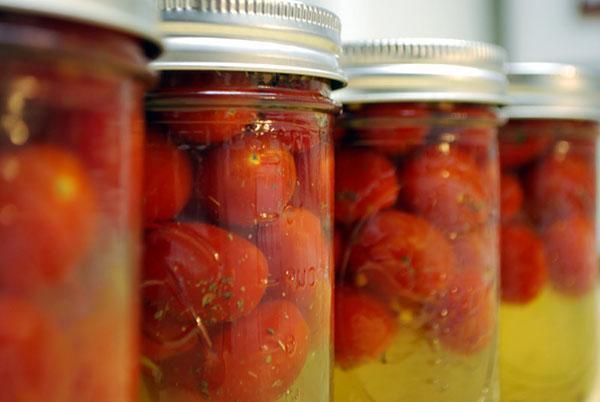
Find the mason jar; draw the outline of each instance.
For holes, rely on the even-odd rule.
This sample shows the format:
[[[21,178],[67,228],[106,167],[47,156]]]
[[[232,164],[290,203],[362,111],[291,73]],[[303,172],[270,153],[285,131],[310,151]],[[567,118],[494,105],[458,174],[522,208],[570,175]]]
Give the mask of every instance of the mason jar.
[[[143,93],[154,77],[146,65],[159,51],[157,21],[151,2],[140,0],[118,1],[92,1],[0,0],[0,203],[0,400],[14,402],[36,401],[59,402],[127,402],[136,397],[138,378],[138,259],[141,228],[141,180],[143,140]]]
[[[597,197],[596,178],[596,142],[598,133],[600,76],[594,71],[571,65],[539,63],[515,63],[509,69],[511,105],[506,111],[509,121],[499,132],[500,163],[502,168],[501,185],[501,250],[500,367],[502,401],[559,402],[596,400],[598,390],[592,397],[592,390],[598,388],[598,291],[595,217]]]
[[[338,64],[340,23],[336,16],[323,9],[292,2],[260,2],[248,1],[231,2],[227,8],[208,2],[184,8],[173,8],[166,2],[161,3],[166,54],[153,65],[161,74],[159,86],[147,96],[148,133],[146,143],[144,206],[145,242],[142,289],[143,306],[142,354],[146,400],[160,402],[188,401],[243,402],[330,401],[331,333],[333,155],[332,122],[339,108],[329,95],[344,82]]]
[[[349,80],[348,87],[333,94],[345,105],[335,150],[335,233],[337,245],[335,308],[335,400],[362,402],[469,402],[497,400],[496,375],[498,189],[497,128],[500,121],[497,107],[505,102],[506,79],[503,71],[504,51],[484,43],[439,39],[400,39],[349,43],[344,46],[343,65]]]

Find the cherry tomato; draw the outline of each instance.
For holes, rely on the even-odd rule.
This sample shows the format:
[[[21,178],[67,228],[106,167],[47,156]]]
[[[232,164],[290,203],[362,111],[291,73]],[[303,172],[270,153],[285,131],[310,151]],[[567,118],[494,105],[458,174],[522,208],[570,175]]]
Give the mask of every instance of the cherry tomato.
[[[403,212],[388,210],[374,215],[364,226],[351,246],[349,261],[349,269],[355,280],[355,285],[375,287],[388,296],[398,296],[417,301],[427,300],[447,288],[455,270],[455,258],[451,247],[442,234],[424,219]]]
[[[500,129],[499,136],[499,151],[500,163],[503,169],[508,168],[518,167],[534,160],[545,152],[552,142],[552,126],[543,121],[527,120],[511,120],[508,124]]]
[[[208,324],[238,319],[253,310],[263,296],[266,286],[268,269],[266,260],[262,253],[252,244],[238,236],[214,226],[201,223],[176,223],[165,225],[151,231],[146,235],[144,257],[144,285],[165,283],[170,292],[165,292],[161,286],[144,286],[143,293],[146,303],[164,309],[178,310],[184,316],[186,310],[201,318]]]
[[[0,301],[0,390],[0,402],[25,402],[36,401],[63,402],[68,399],[68,387],[70,379],[69,375],[70,371],[66,345],[57,325],[48,318],[36,307],[22,300],[9,296],[1,296]]]
[[[144,195],[144,215],[147,222],[169,219],[178,214],[189,200],[192,188],[192,171],[191,164],[185,153],[170,143],[155,136],[150,136],[145,149]]]
[[[271,224],[261,225],[257,234],[257,244],[267,258],[271,283],[269,293],[276,298],[284,298],[295,302],[305,314],[316,297],[315,292],[322,284],[328,284],[329,273],[327,269],[330,253],[327,240],[324,236],[320,220],[308,210],[301,208],[287,207],[279,218]]]
[[[0,268],[0,288],[9,289],[31,289],[41,285],[55,284],[67,277],[86,254],[92,242],[95,229],[97,212],[95,195],[85,171],[79,161],[71,154],[58,148],[47,146],[33,146],[17,151],[0,153]]]
[[[291,302],[280,300],[262,303],[249,315],[228,325],[220,332],[214,334],[211,352],[198,352],[194,354],[185,354],[168,361],[163,367],[167,382],[192,390],[214,402],[271,402],[276,400],[291,386],[303,367],[307,356],[310,343],[309,328],[298,309]]]
[[[492,285],[486,285],[481,271],[476,269],[467,269],[454,276],[452,284],[445,292],[440,293],[434,302],[426,307],[426,312],[431,316],[431,322],[426,325],[435,337],[439,339],[444,346],[457,353],[466,355],[476,353],[489,345],[494,337],[496,322],[496,305]]]
[[[193,315],[187,311],[182,317],[179,311],[172,312],[167,305],[157,309],[155,306],[148,306],[143,309],[142,316],[142,354],[154,361],[163,360],[176,354],[190,350],[197,342],[201,335],[196,325]]]
[[[292,200],[292,205],[307,208],[323,219],[328,219],[332,213],[334,184],[334,175],[333,168],[334,162],[333,147],[314,147],[310,150],[303,153],[296,154],[295,159],[297,174],[297,188]]]
[[[293,195],[296,184],[296,171],[293,156],[280,142],[267,136],[248,135],[208,152],[201,162],[198,182],[202,200],[207,209],[219,220],[227,224],[243,226],[251,226],[259,222],[271,221],[277,218]]]
[[[575,217],[558,221],[544,231],[543,236],[549,267],[549,276],[554,287],[566,295],[575,297],[584,295],[595,288],[597,279],[597,272],[594,227],[591,221],[581,217]]]
[[[159,396],[158,400],[162,401],[175,402],[207,402],[209,401],[196,393],[191,391],[174,388],[168,388],[164,390],[161,390]]]
[[[502,174],[500,181],[500,199],[501,217],[504,222],[511,220],[520,210],[522,206],[524,197],[522,188],[517,177],[511,174]]]
[[[427,110],[427,106],[423,105],[396,103],[384,104],[366,105],[358,112],[356,118],[365,118],[365,124],[355,127],[361,143],[383,153],[394,155],[400,155],[423,143],[430,129],[427,119],[431,117],[431,112]]]
[[[252,108],[244,107],[224,108],[198,109],[191,111],[182,110],[178,111],[169,111],[161,112],[153,121],[167,124],[172,135],[188,140],[204,144],[211,144],[221,142],[243,134],[254,124],[258,116],[257,111]]]
[[[483,176],[474,160],[446,142],[427,148],[421,153],[408,161],[403,171],[401,181],[403,185],[401,196],[403,203],[410,209],[421,215],[443,230],[450,232],[458,232],[469,231],[486,222],[491,213],[491,206],[488,199],[489,193],[486,189]]]
[[[345,250],[345,246],[341,231],[337,228],[334,232],[333,243],[334,261],[334,265],[337,269],[341,267],[343,256]]]
[[[394,317],[381,302],[368,294],[346,286],[342,286],[335,291],[335,327],[334,331],[335,337],[335,361],[342,369],[349,369],[371,360],[375,360],[381,358],[385,351],[390,345],[398,328]]]
[[[451,243],[453,247],[457,265],[462,269],[478,269],[482,271],[495,269],[497,262],[497,236],[495,231],[490,228],[484,229],[458,235]]]
[[[335,219],[342,223],[349,224],[385,208],[393,205],[396,201],[399,191],[399,187],[394,166],[382,155],[369,151],[344,149],[337,152],[335,162]]]
[[[553,154],[538,165],[529,173],[527,180],[527,189],[530,211],[532,215],[543,223],[552,222],[559,219],[581,214],[591,216],[595,207],[595,165],[575,155]]]
[[[544,287],[548,274],[548,268],[542,242],[534,232],[526,226],[517,224],[503,226],[501,232],[501,294],[503,302],[520,303],[527,303],[534,299]]]

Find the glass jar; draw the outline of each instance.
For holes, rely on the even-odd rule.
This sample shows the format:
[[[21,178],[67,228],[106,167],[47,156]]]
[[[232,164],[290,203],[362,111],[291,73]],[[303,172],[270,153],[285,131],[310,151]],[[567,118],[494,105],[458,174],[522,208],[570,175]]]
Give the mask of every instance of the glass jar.
[[[0,401],[97,402],[127,402],[135,398],[138,381],[137,338],[138,297],[137,290],[141,194],[141,155],[143,144],[143,92],[153,79],[146,62],[159,49],[151,41],[155,20],[144,14],[129,14],[139,1],[115,6],[111,13],[144,28],[139,32],[103,21],[99,16],[87,15],[88,8],[74,6],[68,9],[34,1],[0,1],[0,189],[0,390]],[[146,55],[142,49],[140,37],[145,37]]]
[[[350,43],[344,47],[349,86],[335,96],[345,103],[335,154],[335,223],[336,257],[334,397],[336,401],[417,402],[468,402],[497,400],[496,369],[498,184],[497,129],[499,122],[497,106],[504,101],[505,78],[502,73],[503,51],[490,45],[450,40],[400,40],[389,42]],[[488,76],[486,84],[470,82],[476,75],[466,69],[467,64]],[[465,81],[460,87],[451,84],[460,74]]]
[[[514,104],[506,110],[510,120],[499,132],[501,175],[501,264],[500,355],[501,393],[503,401],[557,402],[598,400],[590,394],[598,384],[598,302],[595,220],[596,199],[596,143],[598,131],[598,113],[597,106],[598,77],[593,73],[574,66],[530,63],[511,64],[509,78]]]
[[[180,401],[251,402],[296,401],[317,402],[330,400],[331,332],[333,154],[332,131],[333,115],[340,110],[330,97],[338,72],[327,67],[308,73],[295,64],[269,67],[268,71],[260,71],[270,55],[248,62],[236,49],[237,38],[227,36],[236,20],[243,24],[254,46],[266,46],[258,20],[270,20],[270,37],[275,37],[281,29],[291,29],[288,16],[304,12],[305,26],[296,30],[295,46],[310,47],[305,29],[318,33],[324,17],[337,25],[337,18],[324,10],[295,3],[279,3],[281,10],[261,10],[255,15],[245,14],[250,3],[240,2],[240,10],[194,9],[192,20],[223,18],[218,29],[224,44],[220,53],[201,42],[206,38],[197,30],[191,40],[197,43],[186,55],[176,53],[178,37],[167,37],[167,55],[155,65],[162,71],[159,87],[146,97],[149,128],[146,145],[145,214],[145,246],[142,288],[143,307],[142,348],[146,401],[167,402]],[[220,64],[219,55],[229,54],[230,62],[241,62],[231,72]],[[289,45],[276,51],[273,60],[289,54]],[[192,68],[183,68],[179,58],[199,63]],[[165,19],[179,12],[165,8]],[[337,38],[337,28],[330,28],[328,34]],[[323,39],[335,50],[336,40]],[[183,11],[176,18],[188,18]],[[323,54],[335,60],[335,54]],[[199,64],[206,57],[207,65]]]

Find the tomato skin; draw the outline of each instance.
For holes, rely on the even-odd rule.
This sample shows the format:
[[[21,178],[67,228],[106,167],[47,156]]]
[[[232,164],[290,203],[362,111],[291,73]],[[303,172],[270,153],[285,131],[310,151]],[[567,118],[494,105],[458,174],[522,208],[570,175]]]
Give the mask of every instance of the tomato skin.
[[[68,399],[68,391],[70,378],[69,355],[66,348],[66,344],[57,325],[44,315],[42,311],[23,300],[10,296],[1,296],[0,301],[0,390],[0,402],[24,402],[37,401],[62,402]]]
[[[444,231],[453,232],[463,232],[471,230],[486,222],[491,212],[484,178],[474,160],[458,149],[445,143],[434,146],[427,147],[423,152],[408,161],[402,173],[402,184],[401,199],[408,209],[422,216]]]
[[[478,269],[481,271],[489,270],[495,267],[497,263],[496,256],[497,247],[496,244],[497,237],[496,232],[488,228],[462,234],[451,242],[455,255],[457,266],[461,269]]]
[[[424,142],[430,128],[426,121],[432,115],[425,105],[394,103],[396,104],[387,104],[365,105],[357,114],[357,118],[363,118],[368,119],[369,123],[366,127],[358,127],[357,131],[360,138],[360,143],[380,152],[391,155],[401,155]]]
[[[333,243],[334,261],[334,266],[336,270],[341,269],[342,262],[345,249],[345,244],[342,233],[337,227],[334,231]]]
[[[368,221],[359,233],[355,242],[350,246],[349,267],[357,285],[374,287],[391,298],[400,297],[419,302],[429,299],[447,288],[455,270],[455,259],[452,248],[441,233],[425,220],[416,216],[393,210],[387,210],[377,214]]]
[[[333,124],[333,119],[331,115],[320,112],[308,111],[294,111],[286,110],[266,109],[261,112],[261,118],[257,123],[259,126],[257,131],[263,130],[272,137],[285,144],[292,152],[307,153],[311,148],[323,144],[325,135]]]
[[[371,360],[375,360],[381,357],[385,351],[390,345],[398,329],[394,316],[388,311],[382,302],[368,294],[347,286],[340,286],[335,293],[335,327],[334,331],[335,337],[335,363],[344,369],[350,369]]]
[[[314,152],[320,148],[315,147],[310,151],[296,154],[295,159],[297,174],[297,187],[291,203],[292,205],[309,209],[318,216],[324,219],[328,219],[331,215],[334,202],[334,174],[333,170],[334,162],[333,147],[321,148],[322,152]]]
[[[311,303],[318,297],[315,293],[324,284],[328,284],[329,273],[327,269],[330,253],[328,242],[323,233],[321,221],[307,209],[301,208],[287,207],[275,222],[260,227],[257,236],[257,244],[267,258],[271,278],[273,282],[268,291],[272,297],[288,299],[294,302],[305,314]]]
[[[219,108],[189,111],[165,111],[160,113],[154,121],[167,123],[171,135],[187,140],[203,144],[212,144],[222,142],[243,134],[247,131],[248,126],[252,125],[258,117],[258,113],[255,109],[242,107],[230,108]]]
[[[189,199],[192,191],[192,168],[188,157],[174,145],[154,135],[148,138],[145,150],[144,195],[144,216],[146,222],[150,222],[171,219],[181,211]]]
[[[427,326],[435,337],[439,338],[444,346],[456,353],[466,355],[477,353],[487,346],[494,338],[496,323],[496,302],[494,297],[493,286],[486,285],[481,271],[476,269],[468,269],[462,271],[454,277],[452,283],[445,292],[439,294],[435,301],[427,306],[426,310],[432,319]]]
[[[145,245],[143,281],[147,283],[157,283],[164,282],[168,291],[160,286],[149,286],[144,288],[143,295],[145,302],[158,308],[171,309],[184,316],[186,311],[195,313],[208,324],[224,321],[234,320],[246,315],[256,307],[264,293],[267,281],[267,262],[263,254],[252,244],[238,236],[212,225],[200,223],[176,223],[166,224],[147,233]]]
[[[161,308],[157,308],[153,306],[144,306],[142,313],[142,338],[141,343],[143,356],[155,361],[163,360],[172,356],[189,350],[194,347],[201,335],[192,314],[183,314],[171,311],[168,306]]]
[[[515,216],[520,210],[523,204],[524,195],[523,190],[516,176],[509,174],[502,174],[500,181],[500,200],[501,218],[503,222],[509,221],[515,217]]]
[[[383,155],[370,151],[350,149],[346,149],[336,152],[335,161],[335,219],[341,223],[348,224],[368,216],[395,203],[400,189],[393,164]]]
[[[499,155],[501,167],[504,169],[519,167],[534,160],[545,152],[553,142],[552,129],[548,122],[540,121],[537,122],[529,120],[525,121],[516,121],[512,120],[507,125],[500,129],[499,136]]]
[[[516,303],[527,303],[533,300],[542,290],[548,277],[548,268],[542,242],[535,233],[525,225],[513,224],[503,226],[501,232],[501,294],[503,302]]]
[[[303,367],[310,346],[309,329],[300,312],[293,303],[282,300],[262,303],[249,315],[227,325],[213,336],[212,351],[199,351],[192,354],[182,355],[166,363],[163,369],[168,383],[195,391],[212,402],[273,402],[291,386]]]
[[[552,154],[529,172],[527,179],[527,191],[529,203],[529,212],[542,223],[549,223],[562,218],[566,218],[577,215],[592,216],[595,206],[595,172],[594,163],[574,155],[568,155]]]
[[[543,236],[549,267],[549,277],[554,287],[567,296],[577,297],[585,295],[596,287],[597,279],[597,273],[594,225],[587,218],[579,217],[573,217],[564,220],[560,220],[551,225],[543,232]]]
[[[198,180],[201,200],[209,212],[222,223],[246,227],[276,219],[290,200],[294,192],[296,184],[296,170],[293,156],[278,140],[263,136],[246,135],[226,145],[220,146],[208,152],[201,162]]]
[[[0,154],[0,230],[0,289],[29,290],[59,282],[72,272],[90,248],[97,223],[97,205],[94,191],[82,165],[72,154],[55,147],[45,145],[28,147],[20,150]]]

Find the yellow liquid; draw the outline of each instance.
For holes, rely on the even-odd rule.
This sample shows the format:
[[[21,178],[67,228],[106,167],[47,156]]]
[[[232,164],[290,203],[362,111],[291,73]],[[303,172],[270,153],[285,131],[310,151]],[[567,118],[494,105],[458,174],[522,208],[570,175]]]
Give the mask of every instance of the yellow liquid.
[[[594,384],[597,364],[597,296],[594,291],[583,297],[565,297],[548,287],[543,293],[530,303],[522,305],[502,304],[500,311],[500,360],[501,398],[502,402],[579,402],[588,401],[588,396]]]
[[[408,328],[402,328],[392,346],[386,351],[384,361],[374,361],[349,370],[334,369],[334,402],[486,402],[497,401],[495,358],[495,342],[491,342],[489,347],[476,354],[465,356],[446,351],[442,346],[426,339],[423,334]]]

